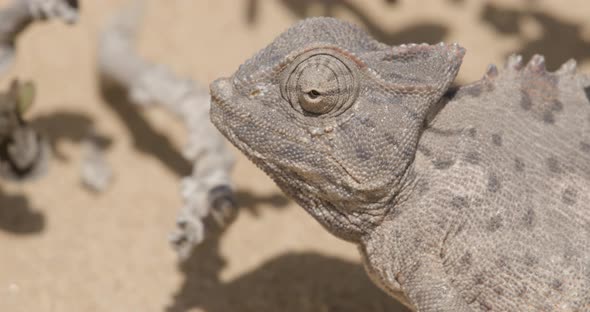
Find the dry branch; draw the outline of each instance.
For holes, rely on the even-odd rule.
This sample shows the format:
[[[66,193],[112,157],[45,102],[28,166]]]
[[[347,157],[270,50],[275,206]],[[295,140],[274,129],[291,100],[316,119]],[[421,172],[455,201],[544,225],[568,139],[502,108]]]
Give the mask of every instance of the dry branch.
[[[222,229],[233,220],[236,213],[236,206],[230,182],[230,174],[234,160],[223,138],[209,121],[209,95],[206,90],[196,85],[194,81],[180,78],[163,66],[150,63],[139,58],[135,50],[137,30],[143,11],[144,5],[143,1],[136,1],[112,19],[102,34],[99,46],[99,67],[102,77],[127,89],[130,101],[141,106],[158,105],[177,115],[184,122],[189,134],[188,143],[183,155],[194,164],[192,174],[182,180],[181,191],[184,202],[177,219],[177,229],[172,235],[171,240],[182,259],[189,257],[191,250],[213,232]]]
[[[13,0],[10,5],[0,11],[0,74],[6,71],[12,62],[15,52],[15,42],[18,35],[32,23],[36,20],[44,20],[58,18],[69,24],[74,23],[78,17],[78,4],[77,0]]]

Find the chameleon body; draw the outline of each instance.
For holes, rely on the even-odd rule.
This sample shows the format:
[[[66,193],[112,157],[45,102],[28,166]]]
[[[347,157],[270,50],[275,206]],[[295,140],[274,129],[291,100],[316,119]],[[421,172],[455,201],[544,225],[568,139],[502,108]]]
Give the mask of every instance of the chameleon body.
[[[335,236],[358,244],[369,276],[383,289],[416,311],[590,311],[590,77],[575,72],[575,61],[567,62],[556,72],[546,72],[543,57],[536,55],[525,65],[518,56],[511,57],[502,71],[491,65],[482,79],[466,86],[451,87],[466,50],[456,44],[390,46],[377,42],[356,26],[330,18],[312,18],[294,25],[239,68],[232,77],[219,79],[211,84],[213,124],[241,151]]]

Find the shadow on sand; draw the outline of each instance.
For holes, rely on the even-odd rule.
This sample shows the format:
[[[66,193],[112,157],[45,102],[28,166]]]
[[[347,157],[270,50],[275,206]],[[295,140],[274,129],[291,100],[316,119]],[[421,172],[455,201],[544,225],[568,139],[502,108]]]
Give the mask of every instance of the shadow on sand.
[[[176,148],[169,139],[157,131],[141,114],[139,108],[128,100],[127,93],[125,89],[114,83],[108,82],[104,80],[100,82],[100,90],[104,101],[116,114],[119,118],[122,124],[126,126],[133,141],[134,147],[140,152],[154,157],[160,161],[167,169],[179,176],[186,176],[190,174],[192,169],[192,165]]]
[[[406,312],[410,311],[380,290],[371,282],[360,264],[310,252],[284,254],[262,264],[257,268],[233,280],[226,282],[220,281],[220,272],[224,266],[224,260],[219,254],[219,238],[214,238],[201,245],[188,260],[180,264],[180,270],[184,273],[185,279],[181,289],[174,294],[173,301],[167,308],[166,312],[182,312],[196,307],[208,312],[231,312],[236,311],[251,312],[279,311],[283,312],[318,311],[337,311],[342,312],[351,311],[379,311]]]
[[[355,16],[357,20],[361,22],[371,35],[376,39],[389,45],[405,43],[437,43],[443,40],[448,32],[448,28],[442,25],[435,23],[420,23],[408,26],[400,30],[390,30],[379,24],[371,17],[366,12],[363,8],[351,1],[343,0],[280,0],[278,2],[286,7],[291,12],[299,18],[304,18],[314,16],[334,16],[334,11],[345,10]],[[259,7],[265,2],[260,0],[247,0],[246,15],[246,22],[251,25],[255,24],[258,18]],[[390,6],[395,5],[395,1],[385,1],[385,6]],[[312,12],[312,7],[321,7],[321,12],[316,11]]]
[[[9,232],[15,234],[38,234],[42,232],[46,224],[45,216],[40,212],[33,210],[29,201],[25,196],[19,194],[17,195],[6,194],[0,188],[0,230]]]
[[[521,43],[519,49],[513,53],[521,54],[525,60],[529,59],[535,54],[541,54],[545,56],[547,67],[552,70],[556,69],[570,58],[580,61],[588,60],[590,57],[590,39],[583,37],[582,26],[533,9],[529,10],[522,10],[502,8],[489,3],[483,9],[481,17],[483,21],[493,26],[496,32],[506,36],[514,36],[518,38]],[[532,39],[526,38],[523,30],[521,26],[524,19],[532,19],[540,28],[540,36]]]

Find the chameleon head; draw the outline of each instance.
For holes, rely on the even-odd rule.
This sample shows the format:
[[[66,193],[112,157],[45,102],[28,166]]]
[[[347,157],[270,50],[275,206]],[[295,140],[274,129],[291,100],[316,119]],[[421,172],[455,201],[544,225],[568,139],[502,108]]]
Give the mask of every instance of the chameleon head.
[[[356,26],[330,18],[312,18],[299,23],[289,29],[242,66],[232,77],[219,79],[211,84],[212,107],[211,118],[216,127],[238,148],[269,175],[285,191],[333,233],[342,238],[354,241],[380,222],[395,202],[397,195],[409,177],[419,135],[429,108],[438,102],[457,74],[465,50],[457,45],[403,45],[393,47],[377,42]]]

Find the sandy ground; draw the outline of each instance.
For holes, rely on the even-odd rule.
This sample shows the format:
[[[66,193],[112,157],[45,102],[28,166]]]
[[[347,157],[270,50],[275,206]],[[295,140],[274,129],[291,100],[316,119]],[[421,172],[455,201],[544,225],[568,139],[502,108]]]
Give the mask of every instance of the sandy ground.
[[[78,26],[70,27],[54,22],[33,26],[18,41],[18,58],[10,73],[0,79],[0,89],[6,89],[11,78],[33,79],[37,84],[39,96],[30,118],[52,140],[55,151],[49,173],[41,179],[24,183],[0,181],[0,311],[209,311],[407,311],[371,284],[361,267],[355,246],[332,237],[299,207],[285,197],[264,174],[239,155],[234,175],[241,208],[238,219],[224,235],[205,244],[183,265],[166,241],[181,203],[178,193],[180,177],[189,173],[190,168],[180,153],[186,136],[182,125],[164,111],[156,110],[139,111],[99,92],[95,70],[96,38],[103,22],[125,2],[120,0],[82,0],[82,17]],[[523,1],[516,5],[509,1],[330,1],[196,0],[157,0],[149,6],[140,42],[140,51],[146,58],[168,65],[179,73],[205,84],[220,76],[230,75],[240,64],[298,19],[313,15],[331,15],[357,22],[386,43],[456,41],[468,49],[458,81],[467,82],[480,78],[489,62],[500,64],[511,51],[519,51],[529,58],[535,51],[545,54],[550,70],[573,56],[587,69],[590,58],[590,2],[583,1],[541,1]],[[111,141],[106,155],[116,174],[116,180],[106,193],[100,194],[87,193],[80,185],[81,140],[92,127]],[[9,0],[0,0],[1,7]]]

